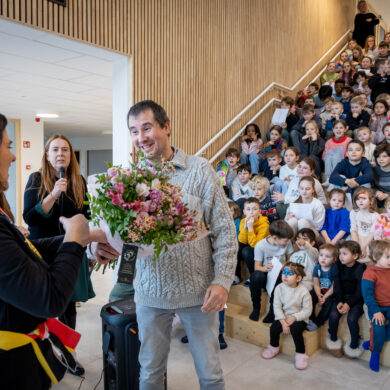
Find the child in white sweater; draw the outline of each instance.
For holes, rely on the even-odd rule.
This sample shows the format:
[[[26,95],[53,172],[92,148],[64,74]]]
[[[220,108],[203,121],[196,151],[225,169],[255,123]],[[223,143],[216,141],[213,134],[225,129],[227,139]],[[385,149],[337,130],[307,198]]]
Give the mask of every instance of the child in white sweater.
[[[275,320],[272,324],[270,330],[270,344],[264,351],[261,356],[265,359],[271,359],[279,353],[279,344],[280,334],[291,334],[296,348],[295,367],[300,370],[306,369],[308,365],[308,357],[305,353],[305,346],[303,336],[303,332],[306,328],[312,309],[312,302],[310,294],[307,289],[300,283],[305,276],[304,268],[299,264],[289,262],[282,268],[282,283],[275,288],[275,293],[273,305],[274,306]]]
[[[300,179],[299,188],[300,197],[295,202],[290,204],[287,210],[285,221],[293,228],[295,235],[300,229],[307,228],[312,229],[318,238],[318,232],[323,226],[325,219],[325,209],[321,201],[316,198],[315,182],[312,176],[305,176]]]

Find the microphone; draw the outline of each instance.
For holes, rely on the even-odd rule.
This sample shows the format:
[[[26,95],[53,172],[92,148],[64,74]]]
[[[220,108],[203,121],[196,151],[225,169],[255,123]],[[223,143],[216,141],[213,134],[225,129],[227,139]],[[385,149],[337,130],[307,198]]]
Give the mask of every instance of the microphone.
[[[60,179],[64,177],[65,175],[65,169],[64,167],[60,167],[59,170],[59,177]]]

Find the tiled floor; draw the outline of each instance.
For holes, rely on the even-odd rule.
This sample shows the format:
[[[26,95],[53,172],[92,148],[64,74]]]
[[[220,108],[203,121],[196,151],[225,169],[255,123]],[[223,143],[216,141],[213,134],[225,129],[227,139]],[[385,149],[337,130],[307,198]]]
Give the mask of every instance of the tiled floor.
[[[292,389],[339,390],[390,389],[390,369],[382,368],[379,374],[369,370],[367,362],[363,361],[353,361],[345,358],[337,359],[333,357],[325,351],[320,351],[310,358],[310,366],[306,371],[300,372],[294,368],[294,358],[285,355],[281,355],[270,361],[266,361],[260,357],[261,348],[237,340],[227,339],[229,347],[220,353],[227,390],[249,389]],[[79,359],[84,365],[86,369],[86,378],[81,386],[81,390],[93,390],[97,384],[102,372],[101,331],[100,308],[107,302],[112,283],[112,277],[109,272],[104,275],[94,272],[93,281],[97,297],[78,308],[78,330],[83,334],[78,350]],[[188,345],[180,344],[180,338],[183,334],[182,329],[174,331],[169,360],[168,373],[168,389],[173,390],[194,390],[199,388],[191,356],[189,352]],[[53,386],[53,390],[77,390],[80,384],[80,379],[67,374],[60,384]],[[95,389],[104,390],[103,382]]]

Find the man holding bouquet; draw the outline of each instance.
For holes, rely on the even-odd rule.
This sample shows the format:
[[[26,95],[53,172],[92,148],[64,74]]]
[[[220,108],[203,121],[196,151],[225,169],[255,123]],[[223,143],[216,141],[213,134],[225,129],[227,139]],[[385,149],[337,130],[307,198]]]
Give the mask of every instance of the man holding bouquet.
[[[134,286],[141,347],[139,358],[141,366],[140,383],[140,390],[159,390],[164,388],[164,375],[166,371],[171,338],[172,323],[175,313],[180,317],[185,329],[198,376],[201,389],[210,389],[221,390],[225,388],[222,371],[218,355],[219,345],[217,337],[218,327],[218,312],[224,308],[233,279],[236,265],[237,245],[235,226],[221,186],[218,178],[211,166],[205,159],[187,155],[181,150],[171,146],[169,137],[171,132],[169,119],[164,109],[153,101],[141,101],[130,108],[128,115],[128,123],[133,145],[146,156],[148,162],[152,165],[158,162],[171,160],[176,171],[172,176],[170,181],[181,186],[185,200],[190,209],[195,209],[208,228],[209,234],[198,239],[173,246],[161,254],[155,262],[152,255],[137,259]]]

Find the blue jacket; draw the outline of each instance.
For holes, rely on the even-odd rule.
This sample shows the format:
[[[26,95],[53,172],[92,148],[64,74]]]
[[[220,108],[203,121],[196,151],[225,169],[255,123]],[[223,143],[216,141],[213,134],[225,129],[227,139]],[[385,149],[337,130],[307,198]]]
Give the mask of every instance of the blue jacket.
[[[321,231],[326,231],[330,239],[333,239],[338,233],[341,230],[346,232],[344,237],[349,235],[350,231],[350,220],[349,211],[345,208],[337,210],[333,210],[330,208],[326,209],[325,221]]]
[[[299,132],[304,133],[303,122],[304,124],[305,120],[303,117],[290,129],[293,131],[295,130]],[[323,128],[322,127],[322,119],[317,115],[313,115],[315,116],[311,119],[314,120],[315,120],[317,124],[319,129]]]
[[[368,184],[372,182],[374,176],[373,174],[373,170],[370,164],[364,156],[358,165],[353,165],[350,163],[348,158],[344,158],[342,161],[337,164],[329,179],[330,183],[341,187],[345,185],[345,180],[347,179],[354,178],[359,185]],[[348,192],[352,193],[354,191],[350,188],[348,188]]]
[[[331,119],[326,120],[325,128],[325,132],[331,131],[331,132],[333,131],[333,127],[334,123],[336,120],[335,118]],[[343,114],[341,114],[339,118],[345,121],[347,120],[347,116]]]

